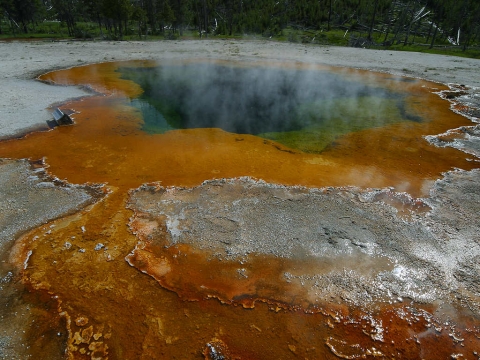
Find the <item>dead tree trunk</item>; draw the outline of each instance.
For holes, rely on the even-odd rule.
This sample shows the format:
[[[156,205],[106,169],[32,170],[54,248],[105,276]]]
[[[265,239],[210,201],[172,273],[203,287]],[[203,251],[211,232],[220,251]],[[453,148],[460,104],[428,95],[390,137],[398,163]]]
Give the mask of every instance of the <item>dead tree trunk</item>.
[[[368,40],[372,41],[372,32],[374,27],[376,14],[377,10],[378,2],[378,0],[375,0],[374,7],[374,9],[370,26],[368,36]]]

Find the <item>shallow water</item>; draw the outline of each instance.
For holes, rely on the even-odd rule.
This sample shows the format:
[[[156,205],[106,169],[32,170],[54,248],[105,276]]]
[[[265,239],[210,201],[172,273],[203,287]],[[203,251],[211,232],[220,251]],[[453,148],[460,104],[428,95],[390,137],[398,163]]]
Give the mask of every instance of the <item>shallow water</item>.
[[[201,358],[222,351],[231,358],[252,359],[269,358],[358,358],[368,356],[415,358],[419,356],[418,338],[422,337],[423,358],[446,358],[460,348],[475,349],[478,332],[474,318],[458,319],[464,342],[452,340],[451,329],[430,317],[438,305],[418,305],[406,300],[402,303],[373,305],[369,310],[351,308],[340,299],[313,307],[302,299],[291,300],[296,292],[281,282],[269,281],[251,310],[234,304],[251,307],[256,297],[241,289],[243,274],[238,272],[238,262],[230,263],[186,245],[164,247],[162,243],[150,245],[145,259],[137,258],[134,266],[151,274],[163,274],[170,266],[183,272],[170,274],[170,283],[158,282],[127,264],[125,258],[136,246],[141,228],[127,227],[133,214],[126,207],[128,191],[146,183],[158,182],[164,186],[196,186],[209,179],[249,176],[274,183],[312,187],[332,186],[391,187],[398,191],[406,191],[415,197],[427,194],[433,181],[452,168],[472,169],[476,164],[465,159],[471,156],[454,149],[433,147],[422,136],[440,133],[470,123],[466,119],[449,111],[449,104],[431,92],[446,89],[441,86],[419,80],[404,82],[387,75],[313,67],[300,64],[268,64],[269,76],[285,70],[293,80],[317,81],[311,75],[318,71],[332,71],[327,77],[334,88],[343,80],[362,97],[361,101],[343,98],[344,94],[332,96],[327,106],[309,98],[308,114],[331,114],[327,109],[339,109],[334,118],[315,124],[284,124],[280,128],[219,129],[222,124],[206,121],[218,115],[207,111],[202,116],[202,128],[182,129],[192,124],[172,125],[176,115],[159,125],[158,114],[153,123],[143,118],[144,108],[152,109],[142,97],[167,95],[145,94],[137,83],[125,79],[126,69],[143,68],[140,73],[157,72],[157,64],[149,61],[90,65],[46,74],[40,79],[60,84],[84,84],[103,94],[71,103],[62,107],[76,110],[75,125],[28,135],[25,139],[0,142],[0,157],[45,159],[52,174],[73,183],[107,183],[112,193],[88,211],[55,222],[55,227],[40,227],[22,240],[26,249],[34,249],[22,277],[30,289],[57,297],[60,315],[68,321],[68,351],[74,358],[107,357],[111,359],[142,358]],[[260,255],[248,264],[255,283],[265,278],[273,279],[286,268],[303,268],[292,260]],[[267,64],[238,64],[220,63],[221,69],[234,78],[245,69],[249,85],[259,69],[265,72]],[[325,271],[342,265],[314,263],[309,270]],[[346,121],[350,127],[337,127],[336,118],[355,115],[359,117]],[[372,108],[380,99],[386,100],[381,117]],[[182,65],[165,64],[168,69],[173,68],[194,78]],[[387,261],[378,261],[378,268],[391,270],[393,265]],[[186,277],[194,285],[204,284],[203,293],[181,278]],[[33,329],[27,336],[28,341],[36,341]],[[220,116],[236,111],[237,103]],[[306,114],[300,111],[292,116],[297,120]],[[17,261],[23,264],[25,254],[20,252]],[[318,138],[323,132],[329,133],[326,141]],[[213,64],[202,63],[201,67],[214,68]],[[154,111],[164,110],[165,104],[160,104]],[[155,265],[154,272],[141,266],[150,266]],[[217,279],[211,277],[211,271],[219,273]],[[240,300],[231,302],[229,296]]]

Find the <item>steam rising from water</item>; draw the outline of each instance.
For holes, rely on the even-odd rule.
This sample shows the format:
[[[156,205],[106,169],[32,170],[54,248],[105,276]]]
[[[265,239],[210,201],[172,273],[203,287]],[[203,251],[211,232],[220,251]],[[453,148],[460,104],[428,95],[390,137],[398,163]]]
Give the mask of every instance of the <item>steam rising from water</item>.
[[[406,114],[403,95],[340,75],[318,70],[287,69],[268,67],[236,67],[206,63],[200,64],[169,65],[152,68],[120,68],[123,77],[137,82],[144,89],[144,94],[131,102],[142,111],[145,123],[144,130],[153,133],[161,133],[174,129],[197,128],[220,128],[226,131],[243,134],[252,134],[278,141],[288,146],[309,152],[320,152],[338,136],[350,132],[407,120],[420,121],[419,117]]]

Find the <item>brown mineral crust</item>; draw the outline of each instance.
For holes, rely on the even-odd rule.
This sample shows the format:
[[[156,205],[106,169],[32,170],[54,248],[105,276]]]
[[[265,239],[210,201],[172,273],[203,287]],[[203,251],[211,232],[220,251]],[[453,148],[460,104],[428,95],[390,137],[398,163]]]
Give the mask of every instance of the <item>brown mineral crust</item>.
[[[88,318],[87,318],[84,316],[80,316],[75,319],[75,324],[78,326],[83,326],[87,324],[88,324]]]
[[[162,277],[166,276],[171,270],[170,261],[169,263],[168,259],[162,256],[159,257],[152,253],[146,250],[142,249],[135,249],[132,254],[127,256],[126,259],[128,263],[143,272],[150,275],[158,281],[160,281]]]
[[[161,216],[156,219],[151,215],[135,210],[135,216],[130,219],[130,228],[140,240],[136,247],[126,258],[127,262],[139,270],[151,276],[167,289],[176,292],[182,299],[189,300],[216,299],[226,304],[237,304],[247,308],[253,308],[256,301],[275,304],[280,307],[291,308],[297,306],[293,300],[303,291],[295,286],[293,290],[264,280],[270,277],[276,278],[276,274],[280,273],[285,261],[269,257],[249,260],[249,267],[254,268],[254,272],[248,271],[249,275],[243,274],[237,261],[230,261],[226,259],[220,259],[211,252],[200,251],[188,244],[182,243],[172,245],[170,241],[170,234],[165,223],[167,217]]]
[[[26,352],[26,356],[32,357],[36,354],[64,354],[67,346],[68,338],[67,330],[68,325],[65,317],[60,314],[60,302],[55,295],[46,291],[39,289],[32,289],[26,281],[26,289],[16,301],[19,303],[24,302],[29,305],[29,318],[30,326],[25,327],[25,333],[18,338],[25,344],[27,342],[29,347]],[[20,313],[25,310],[21,308],[15,308],[17,318],[25,314]],[[7,329],[6,325],[2,324],[2,329]],[[36,306],[36,304],[41,304],[41,306]],[[14,321],[12,325],[17,324]],[[5,351],[8,349],[1,349]]]

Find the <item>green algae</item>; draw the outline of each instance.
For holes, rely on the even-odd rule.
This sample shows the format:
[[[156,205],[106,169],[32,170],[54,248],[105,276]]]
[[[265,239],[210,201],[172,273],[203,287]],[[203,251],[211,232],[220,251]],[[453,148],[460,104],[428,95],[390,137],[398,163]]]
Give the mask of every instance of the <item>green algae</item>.
[[[153,135],[176,129],[201,128],[220,128],[226,131],[241,134],[251,134],[278,142],[290,148],[304,152],[319,153],[341,136],[349,133],[406,121],[423,121],[420,117],[410,112],[405,105],[405,94],[387,89],[370,81],[364,83],[359,77],[351,78],[346,74],[323,71],[261,67],[239,67],[201,63],[177,65],[166,65],[155,67],[123,67],[118,70],[123,78],[133,81],[142,87],[144,93],[138,98],[132,99],[131,105],[139,109],[144,121],[142,130]]]
[[[288,147],[310,153],[320,153],[327,147],[332,145],[338,138],[351,132],[355,132],[377,127],[381,127],[406,120],[399,109],[399,101],[394,99],[383,99],[381,105],[378,104],[378,99],[370,97],[363,97],[356,99],[337,99],[333,101],[325,102],[320,101],[315,103],[302,106],[300,110],[300,116],[305,118],[305,122],[311,124],[297,131],[272,132],[259,134],[257,136],[276,141]],[[330,111],[331,108],[338,109],[334,111]],[[328,116],[329,110],[332,115]]]

